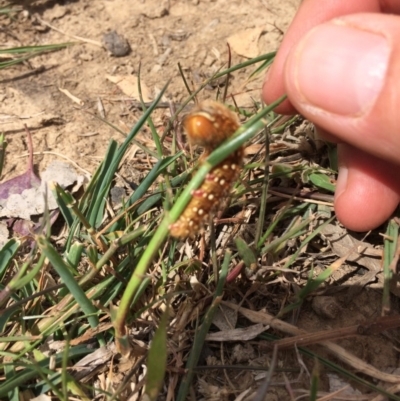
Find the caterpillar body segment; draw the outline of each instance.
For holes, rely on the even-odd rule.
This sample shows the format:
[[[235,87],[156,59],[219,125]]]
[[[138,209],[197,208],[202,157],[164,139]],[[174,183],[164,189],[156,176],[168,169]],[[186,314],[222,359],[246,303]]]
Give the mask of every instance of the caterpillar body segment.
[[[199,188],[192,193],[192,198],[179,219],[170,226],[170,236],[180,239],[193,238],[200,230],[212,212],[216,210],[224,198],[229,195],[230,189],[238,177],[243,163],[244,149],[240,148],[211,170]],[[183,125],[191,144],[204,147],[204,156],[209,154],[234,133],[240,126],[237,116],[224,105],[216,101],[206,100],[198,105],[184,120]]]
[[[202,184],[197,190],[193,191],[191,200],[178,220],[170,226],[170,235],[178,239],[192,238],[198,233],[212,212],[216,210],[220,204],[223,198],[229,195],[230,190],[233,184],[239,176],[243,158],[243,149],[240,148],[213,169],[208,174]]]

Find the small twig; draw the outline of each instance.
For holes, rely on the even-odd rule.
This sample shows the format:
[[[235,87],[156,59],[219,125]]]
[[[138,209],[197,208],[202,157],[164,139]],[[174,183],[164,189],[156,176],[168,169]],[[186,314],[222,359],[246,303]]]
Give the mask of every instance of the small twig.
[[[297,200],[302,202],[319,204],[333,207],[333,196],[313,193],[305,194],[307,193],[301,192],[299,193],[298,190],[289,188],[276,188],[277,190],[270,188],[268,191],[268,193],[278,196],[282,198]],[[291,192],[293,193],[298,192],[301,196],[292,195],[283,193],[284,192]],[[332,201],[325,201],[317,200],[316,198],[332,199]]]
[[[226,76],[224,91],[222,99],[223,102],[225,103],[227,96],[228,88],[231,75],[230,71]],[[232,58],[231,52],[231,49],[229,43],[227,43],[228,53],[228,70],[231,66]]]
[[[397,375],[382,372],[354,355],[353,355],[340,346],[330,341],[322,341],[319,343],[325,347],[330,353],[334,355],[340,360],[348,365],[369,376],[390,383],[398,383],[399,379]],[[294,336],[306,335],[310,334],[306,330],[300,329],[269,314],[264,311],[260,312],[251,310],[237,305],[230,302],[222,301],[222,304],[235,310],[252,322],[268,325],[275,329]],[[389,328],[385,325],[385,329]],[[372,331],[375,330],[373,326]]]
[[[97,108],[101,117],[101,118],[105,119],[106,117],[106,115],[103,103],[100,97],[98,97],[97,102]]]
[[[32,135],[26,124],[24,124],[24,128],[27,135],[28,141],[28,150],[29,154],[28,165],[28,169],[26,169],[32,173],[33,173],[33,164],[34,166],[33,157],[34,153],[33,150],[33,146]]]
[[[83,42],[87,43],[92,44],[99,47],[104,48],[103,44],[101,42],[89,39],[74,35],[69,34],[55,27],[42,19],[38,17],[37,16],[37,20],[42,24],[50,28],[51,29],[56,31],[64,35]]]
[[[153,34],[149,33],[148,35],[153,48],[153,54],[154,56],[158,56],[159,54],[157,43]]]
[[[48,151],[44,151],[40,152],[34,152],[33,155],[41,155],[48,154],[55,155],[59,157],[61,157],[67,160],[77,168],[83,172],[89,177],[91,177],[91,173],[81,167],[74,161],[68,157],[62,154],[56,152]],[[19,158],[25,157],[28,155],[26,154],[23,154],[15,157]]]
[[[258,222],[257,222],[255,238],[255,243],[258,244],[261,237],[265,219],[268,192],[269,182],[269,171],[270,153],[269,144],[270,146],[269,135],[269,129],[267,126],[264,128],[265,136],[265,143],[264,176],[262,190],[261,201]]]
[[[275,346],[273,350],[272,359],[271,357],[270,367],[263,383],[259,388],[256,393],[255,398],[254,396],[253,401],[263,401],[265,398],[272,379],[272,376],[275,371],[275,368],[277,360],[277,355],[278,347]]]
[[[289,348],[295,346],[304,346],[314,344],[323,341],[340,339],[357,335],[375,335],[387,330],[393,329],[400,326],[400,315],[395,315],[393,316],[385,316],[376,318],[372,322],[366,321],[360,324],[332,330],[326,330],[313,333],[299,335],[275,341],[271,344],[278,346],[280,348]]]
[[[59,91],[64,94],[70,99],[74,102],[81,106],[84,106],[84,102],[80,99],[77,97],[73,95],[66,89],[60,88],[59,86]]]

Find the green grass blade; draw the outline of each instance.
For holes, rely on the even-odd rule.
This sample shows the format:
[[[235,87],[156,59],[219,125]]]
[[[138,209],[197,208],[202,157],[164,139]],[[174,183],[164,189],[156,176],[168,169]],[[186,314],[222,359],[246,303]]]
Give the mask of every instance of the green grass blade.
[[[76,281],[71,273],[67,264],[62,259],[57,251],[48,241],[44,236],[37,236],[37,242],[44,255],[48,258],[54,268],[57,272],[76,301],[80,306],[83,312],[88,316],[88,320],[92,328],[97,327],[99,323],[97,315],[98,311],[87,297],[85,293]]]
[[[1,133],[0,136],[0,178],[2,177],[2,173],[4,165],[6,151],[7,145],[7,141],[6,143],[4,133]]]
[[[320,172],[315,172],[317,173],[311,173],[308,177],[312,184],[314,185],[318,188],[324,189],[330,192],[334,193],[335,191],[336,186],[332,183],[332,178]]]
[[[0,54],[17,54],[34,53],[35,55],[41,52],[52,51],[59,50],[64,48],[76,44],[73,42],[65,42],[67,43],[53,44],[46,45],[30,46],[25,46],[9,48],[0,48]]]
[[[23,386],[31,380],[39,376],[39,371],[47,369],[50,363],[50,358],[47,358],[37,363],[29,365],[25,365],[25,369],[18,371],[14,376],[0,384],[0,398],[4,399],[8,396],[6,395],[15,388]],[[94,351],[86,347],[80,346],[75,347],[70,347],[68,356],[69,360],[77,358],[82,357]],[[63,352],[60,352],[52,357],[57,367],[60,365],[63,357]]]
[[[334,220],[334,216],[333,216],[322,224],[317,227],[313,232],[304,239],[300,245],[297,250],[285,264],[283,269],[289,268],[291,265],[297,258],[300,253],[304,247],[306,245],[321,232],[322,229],[329,224]]]
[[[33,268],[29,270],[33,259],[33,256],[26,261],[19,270],[15,276],[9,281],[8,286],[11,290],[16,291],[14,290],[20,289],[24,287],[34,279],[34,278],[42,268],[45,260],[45,257],[42,255],[40,255],[39,260]]]
[[[150,114],[147,120],[152,136],[154,142],[156,146],[159,160],[163,157],[163,154],[161,142],[156,130],[152,119]],[[143,111],[146,112],[147,109],[143,100],[141,84],[141,74],[140,76],[141,70],[140,66],[139,64],[138,75],[138,90],[139,96]]]
[[[207,334],[212,323],[213,317],[219,306],[222,296],[231,257],[231,255],[228,251],[225,255],[221,268],[221,272],[212,304],[205,315],[202,323],[196,334],[195,340],[186,365],[187,372],[180,385],[177,397],[177,401],[185,401],[195,373],[194,369],[198,362],[204,343]]]
[[[121,161],[129,146],[132,140],[142,128],[155,108],[162,98],[169,84],[167,83],[152,104],[143,114],[134,126],[123,143],[119,146],[115,153],[107,165],[102,166],[102,174],[93,192],[95,194],[94,201],[91,207],[89,221],[93,227],[99,227],[103,220],[105,204],[106,204],[106,197],[111,186],[112,181]]]
[[[310,399],[310,401],[315,401],[317,400],[319,384],[320,376],[320,372],[318,359],[316,359],[315,362],[312,372],[311,377]]]
[[[3,49],[0,48],[0,54],[18,55],[20,54],[24,56],[14,59],[0,62],[0,69],[8,68],[14,65],[19,64],[29,59],[46,53],[60,50],[67,47],[76,44],[72,42],[66,42],[68,43],[54,44],[38,46],[28,46],[18,47]]]
[[[66,250],[64,257],[71,269],[75,270],[76,271],[81,260],[82,254],[83,254],[84,246],[81,242],[75,241],[71,246],[67,252]]]
[[[58,186],[53,183],[50,183],[49,187],[58,205],[60,211],[64,218],[65,222],[66,222],[68,227],[72,227],[74,221],[74,217],[71,212],[67,202],[64,195],[65,191],[62,192],[58,190]]]
[[[20,399],[20,394],[19,387],[14,387],[16,388],[11,389],[8,394],[8,400],[11,401],[19,401]],[[4,372],[6,380],[8,380],[12,379],[13,376],[15,376],[15,371],[14,366],[8,365],[9,366],[4,366]]]
[[[235,238],[235,243],[239,254],[248,269],[254,270],[257,265],[257,258],[255,253],[242,238],[238,237]]]
[[[138,208],[137,210],[137,214],[140,215],[148,211],[151,207],[162,199],[162,193],[165,191],[164,186],[162,186],[162,190],[160,192],[150,196],[146,199],[143,202]],[[188,172],[184,172],[179,176],[174,177],[171,181],[171,184],[173,188],[177,187],[182,186],[182,184],[186,182],[190,174]]]
[[[157,162],[151,170],[140,184],[136,189],[132,195],[127,201],[127,205],[129,206],[140,200],[146,193],[150,187],[152,185],[162,172],[164,172],[166,168],[182,155],[182,151],[173,156],[169,156]]]
[[[2,278],[8,266],[15,256],[21,244],[21,241],[14,238],[11,238],[0,250],[0,278]]]
[[[390,310],[390,284],[392,279],[393,273],[396,269],[396,266],[398,262],[399,255],[397,254],[399,245],[399,227],[397,223],[392,219],[388,224],[384,241],[384,249],[383,268],[384,278],[383,293],[382,298],[383,300],[382,305],[383,309],[387,314]]]
[[[157,329],[151,343],[148,355],[145,393],[149,398],[150,401],[156,401],[163,385],[167,361],[167,328],[169,311],[167,307],[162,316]]]

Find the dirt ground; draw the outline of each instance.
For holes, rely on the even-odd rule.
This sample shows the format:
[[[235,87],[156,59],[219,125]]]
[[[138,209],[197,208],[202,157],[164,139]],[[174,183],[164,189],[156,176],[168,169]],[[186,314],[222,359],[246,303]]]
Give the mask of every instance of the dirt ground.
[[[140,65],[146,100],[151,101],[170,78],[164,101],[178,105],[188,96],[178,68],[180,64],[189,83],[195,87],[228,63],[227,41],[232,47],[232,65],[252,57],[275,50],[295,13],[300,0],[133,0],[77,0],[65,1],[41,0],[18,2],[25,9],[13,19],[1,18],[0,43],[5,47],[59,43],[73,41],[78,43],[63,50],[31,59],[22,65],[3,70],[0,79],[0,130],[4,132],[8,143],[6,164],[2,181],[25,171],[26,165],[27,143],[23,125],[27,124],[33,135],[36,168],[40,172],[54,159],[67,159],[76,166],[89,174],[94,171],[104,156],[110,137],[121,142],[141,114],[135,85],[129,87],[137,76]],[[347,274],[361,270],[354,263],[336,279],[344,286],[331,294],[339,313],[331,315],[321,311],[311,300],[300,312],[296,325],[309,331],[337,329],[377,317],[381,310],[381,294],[376,276],[367,283],[376,282],[375,289],[359,287],[358,291],[349,291]],[[380,370],[388,372],[399,365],[398,353],[394,346],[398,341],[382,334],[342,340],[341,345]],[[234,75],[231,90],[240,107],[250,106],[254,99],[259,100],[263,77],[247,82],[248,75],[255,67],[250,67]],[[270,357],[254,342],[250,342],[226,363],[261,364]],[[114,30],[128,41],[130,49],[129,55],[115,57],[104,47],[104,35]],[[232,399],[220,391],[218,380],[210,373],[200,379],[199,390],[205,400]],[[237,372],[230,377],[236,387],[232,391],[236,396],[250,386],[257,387],[263,380],[246,373],[241,375]],[[161,135],[170,111],[166,108],[156,110],[154,122]],[[271,389],[268,400],[289,399],[283,382]],[[140,180],[140,174],[129,161],[125,159],[127,179]],[[151,149],[155,149],[150,132],[144,131],[136,138]],[[332,378],[325,373],[325,391],[333,391]],[[204,98],[215,94],[215,87],[201,92]],[[119,128],[122,133],[117,132],[102,121],[99,116]],[[278,363],[281,368],[287,363],[283,357]],[[282,301],[276,300],[273,309],[278,309]],[[300,381],[309,380],[305,374]],[[299,364],[292,357],[289,362]]]
[[[102,44],[104,35],[114,30],[129,42],[131,52],[125,57],[114,57],[105,48],[83,42],[68,49],[32,59],[25,65],[3,71],[0,90],[1,110],[0,118],[1,130],[7,133],[9,152],[4,179],[24,170],[23,156],[27,150],[23,124],[27,124],[34,135],[35,162],[40,172],[53,158],[68,157],[85,170],[92,172],[104,155],[110,138],[121,141],[123,137],[94,116],[102,115],[126,134],[139,116],[137,93],[122,92],[108,77],[136,77],[141,64],[141,80],[148,89],[148,101],[171,79],[164,101],[178,103],[188,95],[179,73],[178,62],[182,66],[187,78],[195,86],[227,64],[227,39],[240,31],[244,40],[252,43],[247,52],[251,57],[275,50],[296,9],[298,1],[293,0],[281,1],[160,1],[156,0],[136,1],[28,1],[24,3],[26,12],[18,17],[18,23],[3,18],[3,28],[0,34],[2,44],[6,46],[36,45],[74,41],[73,35]],[[246,74],[243,70],[239,76],[235,76],[233,88],[237,102],[242,106],[251,104],[252,98],[260,100],[261,78],[245,85]],[[159,111],[155,122],[162,128],[164,111]],[[232,64],[246,60],[233,52]],[[147,145],[154,148],[150,135],[143,134]],[[59,90],[64,89],[77,98],[78,103]],[[60,31],[53,30],[39,21],[44,21]],[[251,42],[251,37],[256,31],[256,39]]]

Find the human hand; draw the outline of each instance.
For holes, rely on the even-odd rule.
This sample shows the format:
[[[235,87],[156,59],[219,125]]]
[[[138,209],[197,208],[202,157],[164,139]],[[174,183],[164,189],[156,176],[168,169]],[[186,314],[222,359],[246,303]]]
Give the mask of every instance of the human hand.
[[[375,228],[381,224],[393,213],[400,200],[400,16],[385,13],[400,14],[400,2],[395,0],[304,0],[283,41],[263,87],[263,97],[268,105],[286,92],[289,100],[281,104],[275,111],[285,114],[292,114],[297,111],[316,124],[319,133],[327,140],[338,143],[339,174],[335,196],[335,210],[338,218],[347,228],[357,231],[364,231]]]

